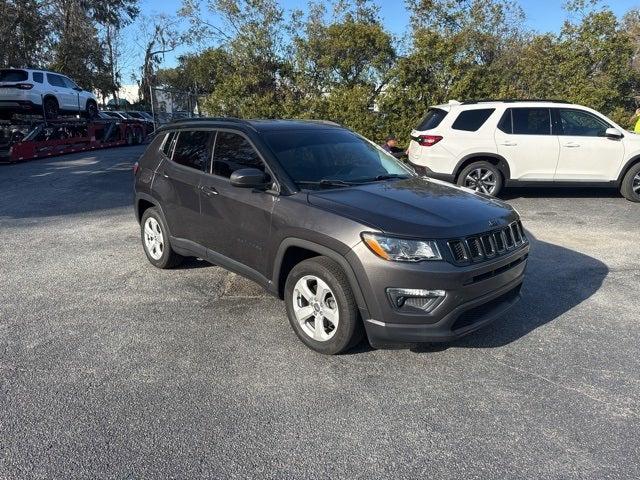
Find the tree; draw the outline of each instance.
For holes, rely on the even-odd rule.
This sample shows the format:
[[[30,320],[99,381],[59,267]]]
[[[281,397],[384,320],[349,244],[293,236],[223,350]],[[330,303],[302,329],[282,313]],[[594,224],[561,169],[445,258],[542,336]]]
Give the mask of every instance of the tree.
[[[182,37],[178,34],[176,26],[176,20],[165,15],[159,15],[152,18],[143,18],[141,24],[144,53],[143,62],[141,69],[141,78],[139,82],[138,81],[140,101],[146,105],[151,105],[152,101],[151,94],[151,89],[157,85],[156,72],[165,54],[174,51],[183,41]]]
[[[334,5],[332,16],[328,21],[324,4],[312,4],[306,17],[299,11],[294,16],[292,42],[289,48],[291,63],[289,95],[292,107],[297,107],[297,115],[309,118],[322,118],[338,122],[371,136],[380,134],[380,117],[375,111],[377,100],[389,79],[389,73],[396,56],[392,37],[384,28],[379,19],[377,7],[370,2],[362,0],[348,2],[343,0]],[[296,109],[288,108],[292,113],[296,113]]]
[[[0,37],[3,41],[0,45],[0,67],[40,67],[45,63],[48,44],[47,33],[50,27],[48,19],[44,14],[44,8],[42,2],[35,0],[4,0],[0,5]]]
[[[411,21],[414,34],[409,51],[396,62],[389,85],[380,99],[380,108],[389,130],[408,133],[418,122],[430,105],[444,103],[451,99],[467,100],[496,97],[502,89],[503,83],[509,81],[510,72],[504,69],[507,53],[525,40],[522,28],[523,12],[512,2],[505,0],[413,0],[409,2],[412,13]]]
[[[285,75],[286,65],[282,58],[283,32],[283,12],[275,0],[210,0],[204,7],[200,2],[186,1],[182,13],[191,22],[190,36],[201,41],[206,38],[218,44],[217,68],[225,68],[224,75],[217,76],[217,82],[204,102],[204,110],[212,114],[247,117],[282,117],[283,87],[286,83]],[[200,13],[203,8],[215,15],[221,21],[219,26],[201,20],[206,17]]]

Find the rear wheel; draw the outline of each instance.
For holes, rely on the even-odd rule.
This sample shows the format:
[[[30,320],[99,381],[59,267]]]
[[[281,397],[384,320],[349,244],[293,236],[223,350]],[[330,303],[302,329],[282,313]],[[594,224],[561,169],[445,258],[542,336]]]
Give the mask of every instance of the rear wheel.
[[[88,119],[93,119],[97,117],[98,115],[98,108],[96,103],[92,100],[88,100],[86,106],[86,115]]]
[[[58,102],[55,98],[51,97],[45,98],[43,107],[44,111],[45,118],[50,119],[54,119],[58,117],[59,111],[59,106]]]
[[[620,187],[620,191],[623,196],[627,199],[634,202],[640,202],[640,162],[630,168],[623,179]]]
[[[494,196],[498,195],[502,189],[503,183],[502,175],[496,166],[486,161],[479,161],[471,164],[463,169],[458,178],[457,184],[479,192]]]
[[[144,250],[149,261],[158,268],[165,269],[173,268],[182,262],[183,257],[174,252],[171,246],[167,227],[163,217],[156,208],[148,208],[144,213],[141,220],[141,237]]]
[[[293,330],[303,343],[319,353],[331,355],[346,351],[362,340],[362,327],[356,302],[348,280],[341,267],[329,258],[321,256],[306,260],[296,265],[288,275],[285,286],[285,300],[288,317]]]

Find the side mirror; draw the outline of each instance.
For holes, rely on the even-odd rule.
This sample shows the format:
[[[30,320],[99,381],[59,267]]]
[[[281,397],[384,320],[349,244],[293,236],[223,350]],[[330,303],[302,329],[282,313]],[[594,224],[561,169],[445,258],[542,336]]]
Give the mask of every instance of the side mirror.
[[[623,133],[618,130],[619,129],[613,128],[608,128],[605,133],[605,137],[612,139],[619,139],[623,138]]]
[[[243,188],[264,188],[268,181],[268,176],[262,171],[255,168],[247,168],[234,171],[231,175],[230,182],[232,186]]]

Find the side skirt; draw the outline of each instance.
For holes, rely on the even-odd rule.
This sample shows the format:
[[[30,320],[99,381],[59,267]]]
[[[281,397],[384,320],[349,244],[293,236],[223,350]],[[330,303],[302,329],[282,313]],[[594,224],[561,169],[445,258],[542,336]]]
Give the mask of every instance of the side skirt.
[[[271,295],[277,296],[277,292],[275,292],[272,283],[263,275],[254,269],[207,248],[193,241],[181,238],[174,237],[170,237],[171,245],[178,254],[185,256],[191,256],[201,258],[213,264],[235,273],[257,283],[267,291]]]

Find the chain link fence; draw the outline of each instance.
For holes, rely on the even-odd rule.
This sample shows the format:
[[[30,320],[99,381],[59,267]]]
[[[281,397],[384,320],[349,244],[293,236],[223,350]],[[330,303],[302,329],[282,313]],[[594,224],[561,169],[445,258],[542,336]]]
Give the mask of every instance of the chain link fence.
[[[157,125],[161,125],[176,120],[203,116],[202,109],[202,95],[198,95],[188,92],[174,90],[163,88],[151,88],[151,97],[152,103],[151,108],[151,112]]]

